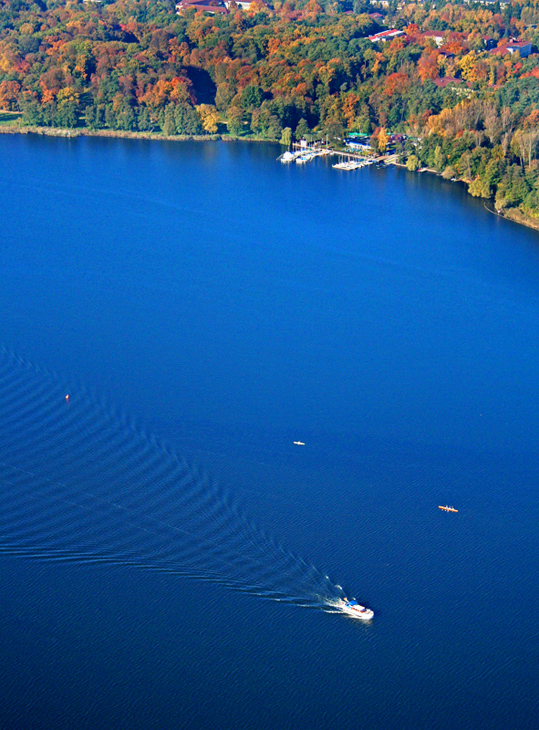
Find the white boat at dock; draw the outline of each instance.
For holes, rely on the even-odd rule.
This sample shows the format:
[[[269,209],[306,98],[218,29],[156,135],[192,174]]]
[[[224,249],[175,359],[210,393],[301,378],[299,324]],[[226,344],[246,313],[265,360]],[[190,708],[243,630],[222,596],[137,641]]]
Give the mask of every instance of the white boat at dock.
[[[335,169],[346,170],[351,170],[356,168],[356,167],[355,163],[348,161],[342,161],[331,166]]]
[[[297,155],[298,154],[287,150],[278,158],[283,164],[292,162],[296,159]]]
[[[303,164],[309,162],[317,156],[315,152],[309,151],[296,158],[296,164]]]
[[[334,153],[330,150],[322,148],[315,148],[303,147],[295,151],[287,150],[277,158],[281,163],[285,164],[295,162],[299,164],[303,164],[310,161],[316,157]]]
[[[357,169],[374,164],[376,160],[372,158],[349,157],[345,160],[340,152],[324,147],[311,147],[303,146],[298,149],[296,145],[295,151],[287,150],[277,158],[281,163],[286,164],[294,162],[301,165],[311,161],[315,158],[320,156],[335,155],[341,155],[340,161],[332,165],[333,168],[348,171]]]
[[[334,168],[342,170],[352,170],[359,169],[363,167],[367,166],[373,163],[373,160],[369,159],[360,160],[356,159],[352,159],[347,161],[342,161],[331,166]]]

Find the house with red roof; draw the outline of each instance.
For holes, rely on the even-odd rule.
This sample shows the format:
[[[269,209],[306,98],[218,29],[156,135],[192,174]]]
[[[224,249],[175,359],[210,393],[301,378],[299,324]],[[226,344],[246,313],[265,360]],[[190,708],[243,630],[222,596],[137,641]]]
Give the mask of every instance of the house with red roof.
[[[389,29],[370,36],[369,35],[369,40],[374,43],[380,41],[384,42],[392,40],[397,37],[405,35],[404,32],[396,29]]]
[[[462,83],[462,79],[460,79],[453,77],[445,77],[441,78],[434,79],[434,84],[440,88],[445,88],[449,86],[454,86],[458,85]]]
[[[434,40],[437,46],[439,47],[443,44],[444,40],[444,33],[441,31],[426,31],[422,33],[422,37],[426,39],[430,39]]]
[[[490,51],[492,54],[501,55],[513,54],[519,52],[521,58],[528,57],[531,53],[532,46],[531,42],[525,41],[519,41],[514,40],[502,44]]]
[[[249,10],[254,3],[262,5],[267,5],[263,0],[224,0],[225,6],[230,9],[231,6],[235,4],[235,5],[243,10]]]
[[[192,10],[206,12],[210,14],[221,14],[225,15],[230,13],[223,0],[181,0],[176,5],[176,13],[179,14],[187,10]]]

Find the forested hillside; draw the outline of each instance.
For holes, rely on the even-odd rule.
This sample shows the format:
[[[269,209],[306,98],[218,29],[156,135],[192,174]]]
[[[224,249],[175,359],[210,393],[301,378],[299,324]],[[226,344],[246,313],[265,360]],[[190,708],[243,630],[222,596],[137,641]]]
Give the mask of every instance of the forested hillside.
[[[365,132],[383,151],[389,132],[408,135],[397,151],[411,170],[424,166],[466,182],[472,195],[493,198],[496,208],[539,220],[538,144],[539,140],[539,0],[503,4],[409,3],[372,4],[360,1],[275,0],[272,7],[255,1],[247,11],[233,6],[214,14],[190,7],[177,14],[174,4],[157,0],[120,0],[114,3],[0,0],[0,105],[5,122],[35,127],[81,128],[191,135],[219,133],[287,142],[293,137],[323,134],[338,142],[349,132]],[[390,27],[402,32],[384,43],[367,37]]]

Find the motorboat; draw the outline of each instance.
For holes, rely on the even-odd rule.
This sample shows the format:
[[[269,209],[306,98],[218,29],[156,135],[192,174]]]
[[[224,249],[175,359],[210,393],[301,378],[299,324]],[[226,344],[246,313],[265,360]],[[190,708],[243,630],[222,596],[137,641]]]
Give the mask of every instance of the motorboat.
[[[279,158],[282,163],[289,163],[295,160],[297,155],[289,151],[285,151]]]
[[[339,606],[342,612],[354,618],[364,620],[371,620],[374,615],[373,611],[361,605],[354,599],[343,598]]]

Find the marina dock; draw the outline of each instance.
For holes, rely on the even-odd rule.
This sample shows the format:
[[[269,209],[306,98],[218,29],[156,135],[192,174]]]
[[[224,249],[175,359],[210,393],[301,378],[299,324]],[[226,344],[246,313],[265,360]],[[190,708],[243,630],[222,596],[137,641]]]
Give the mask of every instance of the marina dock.
[[[300,143],[294,142],[291,150],[287,150],[281,155],[277,159],[284,164],[288,163],[305,164],[311,161],[317,157],[332,155],[341,158],[339,162],[332,165],[333,168],[343,170],[352,170],[375,164],[395,164],[396,160],[396,154],[371,156],[342,150],[336,150],[326,146],[316,145],[308,146]]]

